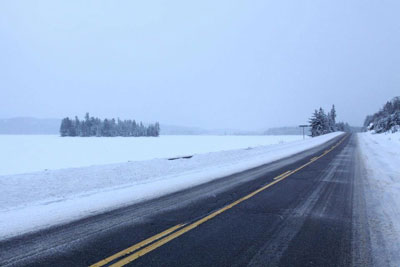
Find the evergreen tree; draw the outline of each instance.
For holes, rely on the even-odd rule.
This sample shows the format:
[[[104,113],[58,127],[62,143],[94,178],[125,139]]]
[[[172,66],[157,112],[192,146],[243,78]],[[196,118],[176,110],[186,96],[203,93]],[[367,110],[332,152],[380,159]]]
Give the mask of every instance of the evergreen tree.
[[[320,122],[321,122],[321,134],[325,134],[330,132],[330,125],[328,117],[325,113],[323,109],[321,108],[320,108],[318,113]]]
[[[71,136],[82,136],[82,126],[80,122],[78,117],[76,115],[73,129],[74,127],[73,134],[75,134]]]
[[[89,113],[86,113],[85,116],[85,120],[81,123],[82,125],[82,135],[80,136],[84,136],[86,137],[91,136],[91,126],[92,128],[91,123]]]
[[[111,124],[108,119],[105,119],[103,123],[102,128],[101,135],[104,136],[110,137],[112,133]]]
[[[95,121],[95,136],[97,137],[101,137],[102,135],[103,122],[98,118],[96,118]]]
[[[132,125],[132,136],[133,136],[137,137],[138,135],[138,126],[135,120],[133,120]]]
[[[146,134],[146,130],[142,122],[140,122],[139,127],[139,136],[145,136]]]
[[[160,125],[157,121],[155,124],[155,135],[154,136],[158,137],[160,134]]]
[[[331,117],[332,120],[335,125],[336,123],[336,115],[337,117],[336,112],[335,105],[332,105],[332,108],[330,113]]]
[[[96,124],[96,119],[93,117],[91,117],[90,120],[90,127],[89,136],[96,136],[97,134],[97,128],[98,128]]]
[[[72,124],[69,118],[67,117],[63,119],[61,123],[60,130],[60,134],[62,137],[69,136],[70,129],[72,126]]]
[[[312,116],[309,121],[311,129],[311,136],[313,137],[318,136],[322,134],[321,129],[322,131],[322,124],[320,118],[319,112],[316,110],[315,110]]]
[[[330,111],[329,115],[331,131],[333,132],[336,131],[336,115],[337,117],[336,112],[335,105],[332,105],[331,111]]]

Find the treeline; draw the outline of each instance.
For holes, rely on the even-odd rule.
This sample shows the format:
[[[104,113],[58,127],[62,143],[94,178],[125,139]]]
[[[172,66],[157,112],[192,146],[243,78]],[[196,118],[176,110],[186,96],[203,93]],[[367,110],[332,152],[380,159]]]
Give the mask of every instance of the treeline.
[[[336,124],[336,131],[349,132],[358,132],[362,130],[358,129],[361,127],[356,128],[358,127],[352,127],[346,122],[347,123],[343,122],[339,122],[337,123]]]
[[[64,137],[67,136],[76,136],[87,137],[92,136],[103,137],[110,137],[121,136],[128,137],[151,136],[157,137],[160,133],[160,126],[158,122],[154,124],[150,124],[146,126],[141,122],[138,123],[134,120],[120,120],[119,117],[116,121],[114,118],[101,120],[101,119],[89,116],[89,113],[86,113],[84,120],[81,120],[76,116],[74,120],[72,120],[67,117],[62,120],[60,128],[60,135]]]
[[[336,110],[334,104],[331,109],[331,111],[326,114],[324,110],[321,107],[319,110],[315,110],[311,118],[309,119],[311,135],[313,137],[333,132],[338,131],[351,132],[351,127],[346,123],[340,122],[336,123],[336,117],[337,115]]]
[[[367,116],[364,122],[364,127],[368,130],[372,130],[377,133],[381,133],[390,131],[391,132],[395,132],[400,131],[400,97],[394,97],[392,100],[387,102],[379,111],[372,115]]]

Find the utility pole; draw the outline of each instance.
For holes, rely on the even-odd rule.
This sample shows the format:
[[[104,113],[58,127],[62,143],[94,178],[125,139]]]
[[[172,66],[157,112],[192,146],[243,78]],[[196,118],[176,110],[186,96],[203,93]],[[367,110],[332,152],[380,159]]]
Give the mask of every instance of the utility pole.
[[[299,127],[301,127],[303,131],[303,141],[305,138],[305,128],[310,126],[308,125],[299,125]]]

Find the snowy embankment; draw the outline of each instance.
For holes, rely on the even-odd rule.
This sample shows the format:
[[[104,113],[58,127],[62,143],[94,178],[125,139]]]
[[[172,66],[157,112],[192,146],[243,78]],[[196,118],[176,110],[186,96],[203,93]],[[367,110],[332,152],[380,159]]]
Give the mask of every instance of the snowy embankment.
[[[371,228],[371,237],[372,247],[377,258],[376,266],[400,266],[400,257],[399,253],[400,249],[400,132],[392,134],[373,134],[369,133],[358,133],[359,146],[365,169],[365,194],[369,215],[369,224]]]
[[[242,149],[198,154],[189,159],[170,160],[166,159],[157,159],[87,167],[45,171],[26,174],[0,176],[1,191],[0,196],[0,238],[5,238],[74,220],[115,208],[135,203],[194,186],[211,180],[265,164],[300,152],[321,145],[342,133],[332,133],[319,137],[279,144]]]

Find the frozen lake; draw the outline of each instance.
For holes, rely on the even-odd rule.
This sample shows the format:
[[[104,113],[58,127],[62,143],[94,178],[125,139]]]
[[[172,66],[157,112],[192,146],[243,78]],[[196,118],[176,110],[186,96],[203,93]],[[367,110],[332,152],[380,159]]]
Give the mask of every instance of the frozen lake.
[[[148,137],[78,137],[61,137],[54,135],[0,135],[0,175],[14,174],[41,171],[48,169],[59,169],[133,161],[146,160],[156,158],[164,158],[243,148],[269,145],[290,142],[302,139],[302,136],[293,135],[277,136],[196,136],[177,136],[169,135],[156,138]]]

